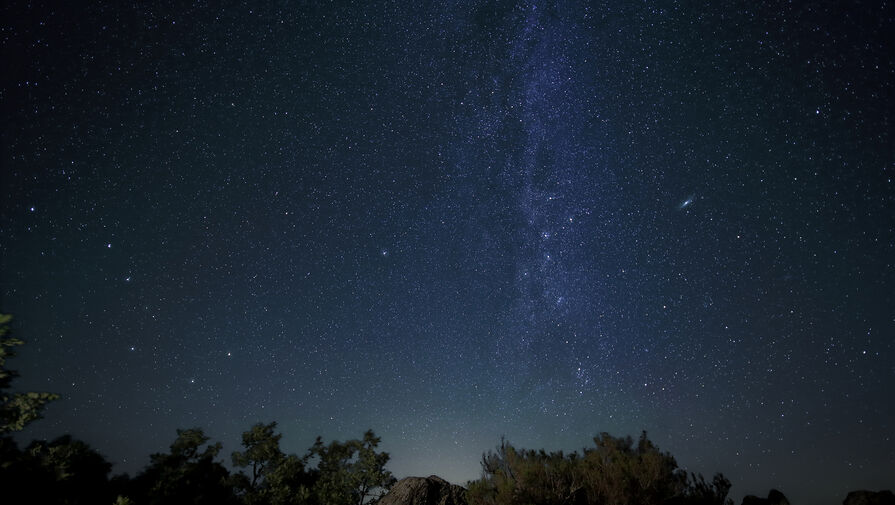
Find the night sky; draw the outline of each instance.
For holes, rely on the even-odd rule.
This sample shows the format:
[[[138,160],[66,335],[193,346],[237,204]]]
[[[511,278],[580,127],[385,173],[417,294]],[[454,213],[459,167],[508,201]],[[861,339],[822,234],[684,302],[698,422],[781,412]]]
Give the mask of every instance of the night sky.
[[[895,6],[889,2],[743,2],[254,2],[173,7],[141,2],[7,2],[0,12],[2,135],[0,166],[0,311],[15,315],[13,330],[27,342],[11,365],[23,374],[16,386],[62,394],[20,439],[74,433],[126,471],[134,474],[175,439],[175,429],[200,426],[229,453],[252,423],[279,421],[285,450],[302,454],[318,434],[326,440],[357,438],[369,427],[381,435],[395,476],[438,474],[458,484],[480,476],[479,457],[505,434],[517,447],[580,450],[599,432],[648,436],[689,470],[730,477],[735,498],[779,488],[795,503],[840,503],[849,490],[895,488]]]

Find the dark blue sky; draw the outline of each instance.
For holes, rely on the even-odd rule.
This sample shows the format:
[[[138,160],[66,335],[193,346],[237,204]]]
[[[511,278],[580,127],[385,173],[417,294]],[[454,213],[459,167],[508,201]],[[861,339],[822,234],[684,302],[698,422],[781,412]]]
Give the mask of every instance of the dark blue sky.
[[[184,9],[104,1],[81,6],[10,2],[2,10],[0,265],[1,310],[15,314],[15,331],[28,342],[13,365],[24,373],[18,385],[63,395],[23,437],[48,437],[71,431],[133,474],[173,440],[176,427],[200,426],[232,452],[242,431],[259,421],[279,421],[288,451],[303,453],[315,437],[353,439],[372,427],[392,454],[391,469],[399,476],[435,473],[458,483],[479,476],[479,457],[505,434],[517,446],[552,449],[583,448],[597,432],[637,435],[642,429],[689,470],[728,475],[735,497],[779,487],[795,503],[839,503],[850,489],[893,487],[895,471],[895,264],[895,50],[895,6],[877,1],[840,8],[835,2],[415,2],[196,3]]]

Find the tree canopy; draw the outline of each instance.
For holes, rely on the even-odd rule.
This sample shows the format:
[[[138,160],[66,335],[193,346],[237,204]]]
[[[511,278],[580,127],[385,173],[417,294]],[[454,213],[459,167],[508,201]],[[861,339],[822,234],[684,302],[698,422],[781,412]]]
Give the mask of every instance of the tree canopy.
[[[279,442],[283,435],[275,433],[276,421],[269,424],[258,423],[242,434],[242,444],[245,450],[232,453],[232,461],[235,468],[249,468],[249,475],[241,473],[236,476],[236,487],[242,494],[244,502],[249,505],[261,504],[280,505],[298,505],[311,502],[311,492],[315,475],[306,470],[307,456],[300,458],[293,454],[287,455],[280,449]]]
[[[482,457],[482,478],[470,483],[468,497],[471,505],[508,505],[537,503],[547,505],[609,505],[623,503],[630,505],[653,505],[660,504],[725,505],[730,483],[719,473],[709,484],[701,475],[691,474],[679,469],[675,460],[669,453],[660,451],[646,436],[645,431],[635,445],[631,437],[616,438],[604,433],[594,438],[595,447],[584,449],[583,454],[517,449],[503,439],[495,451],[490,451]]]
[[[233,473],[218,460],[222,444],[211,440],[201,428],[178,429],[167,453],[151,454],[148,466],[133,479],[125,475],[108,478],[112,465],[85,443],[66,435],[50,442],[34,441],[22,451],[8,434],[38,418],[44,405],[58,396],[50,393],[12,393],[8,391],[17,373],[6,368],[6,360],[14,356],[13,348],[23,342],[8,336],[10,316],[0,314],[0,498],[4,502],[62,504],[114,503],[118,505],[237,505],[367,505],[380,499],[396,481],[386,466],[391,456],[378,450],[381,439],[370,429],[359,439],[326,443],[319,437],[303,456],[283,452],[276,422],[256,424],[242,434],[242,450],[232,452]],[[669,453],[660,451],[643,433],[636,442],[630,437],[613,437],[605,432],[594,438],[594,447],[570,453],[517,449],[505,440],[482,457],[482,477],[470,483],[467,497],[470,505],[617,505],[729,505],[730,482],[720,473],[708,481],[700,474],[687,474]]]
[[[312,455],[318,457],[319,480],[315,486],[315,493],[320,503],[335,505],[362,505],[369,500],[377,498],[389,488],[395,481],[391,473],[383,468],[389,459],[388,453],[375,451],[380,442],[380,438],[375,436],[372,430],[367,430],[362,440],[351,440],[341,443],[335,441],[325,446],[319,437],[311,451]]]
[[[20,431],[29,423],[41,417],[41,412],[47,402],[60,398],[57,394],[42,392],[10,392],[12,381],[20,375],[15,371],[6,368],[6,361],[15,356],[14,348],[23,345],[24,341],[9,336],[10,331],[9,326],[12,316],[7,314],[0,314],[0,436],[15,431]]]

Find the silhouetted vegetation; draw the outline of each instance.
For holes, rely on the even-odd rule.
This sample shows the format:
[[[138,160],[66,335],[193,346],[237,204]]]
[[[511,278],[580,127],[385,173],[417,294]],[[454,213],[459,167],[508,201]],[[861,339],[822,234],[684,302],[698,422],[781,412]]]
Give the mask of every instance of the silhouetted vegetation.
[[[169,504],[188,504],[203,505],[237,503],[228,469],[215,460],[222,448],[220,443],[211,444],[200,428],[177,430],[177,437],[170,447],[169,453],[151,455],[149,466],[126,485],[126,495],[138,504],[156,505]]]
[[[49,442],[36,440],[22,450],[9,435],[39,417],[44,404],[59,397],[51,393],[13,393],[8,391],[17,373],[6,368],[6,360],[14,356],[12,348],[24,343],[20,340],[8,337],[10,316],[0,314],[0,503],[44,504],[191,505],[263,504],[278,505],[361,505],[378,497],[395,481],[385,466],[389,459],[388,453],[375,451],[381,440],[368,430],[361,439],[325,444],[319,437],[303,457],[284,453],[278,445],[282,435],[275,433],[276,423],[257,424],[242,435],[243,450],[232,453],[232,464],[239,471],[232,473],[219,459],[223,445],[211,442],[200,428],[179,430],[167,453],[152,454],[148,466],[133,478],[123,475],[108,479],[112,466],[104,457],[83,442],[66,435]],[[310,461],[316,461],[316,467],[309,466]]]
[[[20,431],[29,423],[40,418],[41,411],[47,402],[58,399],[58,395],[44,392],[25,392],[13,393],[9,391],[12,382],[18,375],[17,371],[6,369],[6,360],[15,356],[14,347],[22,345],[23,341],[9,336],[9,323],[13,317],[7,314],[0,314],[0,436],[15,431]]]
[[[311,451],[313,455],[319,458],[318,471],[318,479],[315,485],[315,494],[319,503],[330,505],[361,505],[370,499],[375,499],[381,496],[395,481],[391,473],[383,468],[389,459],[389,454],[374,452],[381,439],[368,429],[362,440],[352,440],[345,443],[333,442],[325,446],[319,436]]]
[[[167,453],[151,454],[148,466],[133,478],[123,474],[109,479],[112,464],[87,444],[66,435],[51,441],[34,441],[21,450],[10,435],[38,417],[44,404],[59,397],[50,393],[13,393],[8,390],[17,373],[5,368],[6,360],[14,355],[12,348],[24,342],[8,337],[9,316],[0,314],[0,503],[6,504],[223,505],[359,505],[376,503],[396,482],[386,467],[390,454],[376,451],[381,440],[370,429],[359,439],[325,444],[319,436],[303,456],[283,453],[276,423],[258,423],[242,434],[242,450],[231,453],[232,472],[220,460],[222,444],[211,441],[201,428],[179,430]],[[630,437],[619,438],[603,433],[594,439],[595,447],[569,453],[517,449],[503,439],[496,450],[483,454],[481,479],[470,482],[468,492],[436,477],[405,479],[383,503],[407,505],[407,500],[482,505],[733,505],[727,496],[732,484],[720,473],[708,481],[701,475],[680,470],[674,457],[655,446],[643,433],[636,442]],[[851,492],[845,503],[892,503],[892,492]],[[783,494],[773,489],[766,499],[748,495],[742,503],[785,505],[789,503]]]
[[[376,451],[380,439],[368,430],[362,439],[324,444],[319,438],[303,457],[284,454],[279,447],[280,435],[273,432],[276,423],[256,425],[243,434],[244,451],[233,452],[232,459],[239,471],[232,473],[217,459],[222,449],[221,443],[212,443],[200,428],[178,430],[168,453],[151,454],[148,466],[132,479],[125,475],[109,479],[111,464],[85,443],[65,436],[50,442],[36,441],[21,451],[10,437],[0,438],[0,486],[2,503],[78,504],[189,505],[218,504],[277,505],[361,505],[377,498],[395,481],[385,467],[390,455]],[[308,465],[309,460],[317,460],[316,468]]]
[[[2,494],[0,501],[13,504],[23,503],[70,504],[68,505],[103,503],[112,503],[115,495],[108,478],[112,465],[100,454],[83,442],[66,435],[49,442],[43,441],[34,441],[23,450],[19,449],[10,437],[0,438],[0,487]]]
[[[678,468],[676,461],[669,453],[660,451],[646,436],[645,431],[636,444],[630,437],[616,438],[604,433],[594,439],[596,447],[583,450],[583,454],[517,449],[503,439],[495,451],[486,453],[482,461],[483,478],[470,483],[467,499],[475,505],[548,504],[599,505],[607,504],[649,505],[664,504],[722,505],[733,503],[726,498],[731,483],[719,473],[709,484],[701,475],[689,474]]]

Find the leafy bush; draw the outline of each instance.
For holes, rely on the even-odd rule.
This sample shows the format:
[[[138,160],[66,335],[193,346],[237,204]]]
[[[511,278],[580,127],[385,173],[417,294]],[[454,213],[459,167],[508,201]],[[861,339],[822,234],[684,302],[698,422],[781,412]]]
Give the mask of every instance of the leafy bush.
[[[635,445],[631,437],[617,438],[604,433],[594,439],[595,447],[584,449],[582,454],[517,449],[503,439],[495,451],[486,453],[482,461],[483,478],[470,483],[468,497],[470,505],[513,505],[517,504],[570,505],[728,505],[727,494],[731,483],[720,474],[716,475],[710,484],[700,475],[689,475],[678,467],[676,461],[669,453],[660,451],[646,436],[645,431]]]

